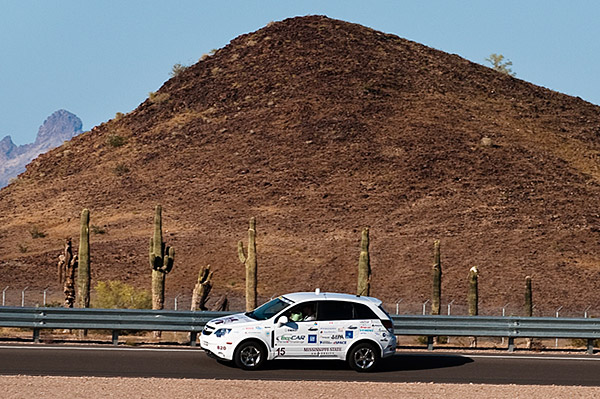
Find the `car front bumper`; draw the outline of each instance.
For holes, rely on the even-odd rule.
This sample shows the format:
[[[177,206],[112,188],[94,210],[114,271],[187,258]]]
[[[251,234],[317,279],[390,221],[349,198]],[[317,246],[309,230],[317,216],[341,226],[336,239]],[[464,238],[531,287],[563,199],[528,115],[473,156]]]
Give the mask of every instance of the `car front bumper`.
[[[233,342],[228,341],[224,338],[220,338],[213,336],[207,336],[201,335],[200,342],[201,347],[209,356],[224,360],[230,361],[233,360],[233,356],[234,348]]]

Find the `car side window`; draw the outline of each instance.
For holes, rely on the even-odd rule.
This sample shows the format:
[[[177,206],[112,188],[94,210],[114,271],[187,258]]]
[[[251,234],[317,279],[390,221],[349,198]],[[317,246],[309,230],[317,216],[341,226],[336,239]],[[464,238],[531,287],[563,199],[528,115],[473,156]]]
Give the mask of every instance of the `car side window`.
[[[378,318],[372,310],[367,306],[363,304],[358,303],[354,303],[354,319],[370,320],[371,319],[378,319]]]
[[[353,317],[353,310],[352,303],[348,302],[336,301],[319,301],[318,316],[318,320],[322,321],[345,320],[351,320]]]
[[[306,302],[294,306],[283,314],[287,316],[290,321],[296,322],[307,321],[311,321],[316,320],[316,302]]]

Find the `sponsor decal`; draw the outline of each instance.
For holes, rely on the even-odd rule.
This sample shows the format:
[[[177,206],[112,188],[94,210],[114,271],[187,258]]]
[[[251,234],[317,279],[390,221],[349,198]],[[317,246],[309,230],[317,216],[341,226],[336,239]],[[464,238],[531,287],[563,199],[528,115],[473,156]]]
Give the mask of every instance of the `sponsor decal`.
[[[305,347],[304,350],[306,352],[335,352],[342,351],[342,348],[337,347],[321,348],[309,347]]]
[[[373,332],[375,331],[371,328],[361,328],[359,331],[362,333],[369,332]]]
[[[226,350],[226,346],[217,346],[216,349],[219,350]]]
[[[317,335],[308,335],[308,343],[316,343],[317,341]]]
[[[277,341],[280,342],[301,342],[305,340],[307,336],[303,335],[284,334],[278,337],[277,336]]]
[[[322,327],[321,329],[321,333],[327,332],[338,331],[339,331],[339,329],[335,327]]]
[[[329,345],[333,344],[333,341],[327,340],[323,340],[318,342],[321,344]]]
[[[346,331],[345,334],[345,338],[348,339],[353,339],[353,331]]]
[[[338,340],[343,339],[345,338],[343,334],[334,334],[326,338],[329,338],[333,340]]]
[[[226,324],[234,322],[239,320],[238,318],[233,316],[229,316],[218,320],[213,323],[216,324]]]
[[[333,345],[343,345],[347,344],[347,341],[335,341],[334,340]]]

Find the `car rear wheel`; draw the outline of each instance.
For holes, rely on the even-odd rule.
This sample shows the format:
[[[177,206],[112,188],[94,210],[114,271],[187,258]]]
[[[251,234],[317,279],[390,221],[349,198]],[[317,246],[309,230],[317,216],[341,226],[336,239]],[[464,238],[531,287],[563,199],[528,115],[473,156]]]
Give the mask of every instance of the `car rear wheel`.
[[[380,356],[379,352],[375,346],[369,343],[360,343],[353,348],[350,352],[348,359],[350,367],[355,370],[361,372],[366,372],[373,371],[378,365],[380,360]]]
[[[255,341],[247,341],[238,346],[234,354],[234,361],[237,366],[245,370],[255,370],[260,368],[263,364],[266,358],[266,352],[263,346],[259,343]]]

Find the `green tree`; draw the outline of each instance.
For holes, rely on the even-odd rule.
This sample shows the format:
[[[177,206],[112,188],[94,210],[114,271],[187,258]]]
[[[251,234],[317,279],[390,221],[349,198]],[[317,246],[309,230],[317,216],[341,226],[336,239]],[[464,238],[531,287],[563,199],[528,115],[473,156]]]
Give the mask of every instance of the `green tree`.
[[[506,74],[510,76],[516,76],[516,73],[512,71],[511,67],[513,63],[501,54],[492,53],[488,58],[484,59],[491,64],[493,69],[499,72]]]

